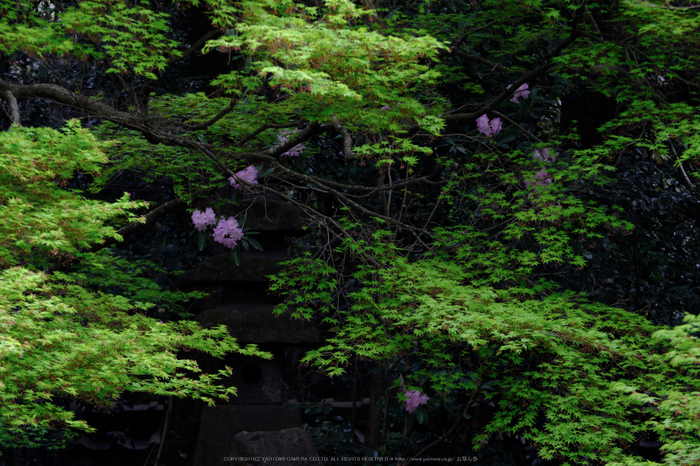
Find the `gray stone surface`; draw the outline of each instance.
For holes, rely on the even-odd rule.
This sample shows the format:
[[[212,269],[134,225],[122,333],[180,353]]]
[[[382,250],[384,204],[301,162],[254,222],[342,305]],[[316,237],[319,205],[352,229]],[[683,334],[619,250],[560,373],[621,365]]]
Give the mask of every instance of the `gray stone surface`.
[[[225,461],[231,454],[234,435],[242,432],[275,431],[301,426],[301,413],[297,410],[291,410],[289,405],[246,406],[222,405],[214,407],[206,407],[203,411],[199,431],[193,466],[208,466],[231,465],[231,461]]]
[[[207,328],[219,325],[226,325],[232,335],[242,342],[259,344],[266,343],[292,344],[322,343],[322,336],[320,330],[311,322],[303,320],[294,319],[284,315],[279,317],[272,313],[274,306],[270,304],[242,303],[232,304],[223,304],[199,314],[196,319],[203,327]]]
[[[195,300],[187,311],[197,313],[214,307],[222,302],[223,298],[223,287],[219,286],[209,286],[200,290],[208,294],[208,296]]]
[[[238,466],[288,466],[298,466],[302,464],[309,466],[321,466],[322,462],[318,460],[319,454],[308,432],[300,428],[291,428],[272,432],[241,432],[234,437],[230,457],[235,458],[248,458],[248,461],[237,460]],[[273,457],[280,458],[280,460],[266,461],[262,457]],[[260,458],[257,462],[254,458]]]
[[[206,258],[195,270],[192,277],[192,281],[199,282],[225,281],[234,282],[269,282],[268,276],[278,272],[282,269],[281,262],[290,260],[289,256],[283,253],[275,253],[255,251],[244,252],[240,266],[236,265],[232,258],[225,256],[211,256]]]
[[[284,351],[275,351],[272,360],[266,360],[259,358],[236,355],[227,359],[227,363],[233,370],[233,376],[225,379],[223,383],[227,386],[236,386],[238,395],[229,398],[230,404],[241,405],[255,405],[280,404],[284,402],[283,395]]]

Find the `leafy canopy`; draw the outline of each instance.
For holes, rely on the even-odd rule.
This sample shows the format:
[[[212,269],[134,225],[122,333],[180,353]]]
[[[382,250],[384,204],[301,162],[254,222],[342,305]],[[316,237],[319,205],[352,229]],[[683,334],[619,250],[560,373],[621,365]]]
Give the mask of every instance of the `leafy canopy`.
[[[0,207],[6,211],[0,253],[4,273],[23,293],[7,287],[6,319],[26,319],[16,334],[4,333],[18,370],[2,425],[51,427],[69,414],[22,417],[25,408],[43,413],[52,394],[72,394],[99,403],[126,389],[212,397],[227,391],[193,378],[180,390],[178,373],[193,366],[172,356],[178,347],[204,349],[214,354],[239,349],[221,328],[203,331],[186,322],[162,324],[135,312],[184,295],[156,295],[146,281],[134,279],[121,296],[107,295],[97,281],[129,266],[109,252],[86,252],[139,204],[125,197],[112,203],[91,201],[59,186],[76,169],[106,173],[91,186],[108,192],[126,170],[148,182],[167,178],[179,200],[244,218],[249,195],[272,196],[302,209],[309,220],[309,236],[297,246],[304,253],[273,279],[272,289],[285,297],[279,308],[302,318],[320,318],[332,333],[326,346],[308,353],[305,361],[332,375],[341,375],[352,360],[372,361],[399,386],[428,395],[445,420],[474,414],[474,431],[461,430],[482,451],[503,434],[516,434],[543,457],[571,464],[634,464],[634,442],[658,433],[668,462],[691,465],[699,455],[695,323],[691,315],[683,326],[656,331],[637,299],[669,271],[646,277],[639,256],[692,249],[654,243],[630,221],[638,199],[622,209],[630,173],[661,172],[653,188],[661,199],[693,199],[700,133],[696,114],[700,9],[693,0],[519,0],[375,2],[208,1],[167,3],[100,0],[45,6],[0,0],[0,53],[31,62],[40,72],[18,71],[0,77],[0,90],[14,124],[28,118],[28,103],[40,98],[99,118],[98,141],[72,123],[63,131],[15,128],[4,134],[13,163],[4,166]],[[21,365],[30,353],[38,362],[49,343],[86,366],[72,365],[56,378],[23,370],[41,370],[42,364]],[[604,287],[625,279],[592,267],[628,252],[634,267],[634,287]],[[104,342],[117,367],[133,367],[123,379],[91,359],[94,344],[77,345],[91,331],[90,342]],[[692,242],[697,230],[693,213],[682,215],[668,234],[684,246]],[[260,176],[236,195],[220,194],[231,178],[251,165]],[[212,29],[188,39],[190,11],[205,14]],[[202,51],[215,69],[200,87],[192,77]],[[24,338],[31,329],[75,335],[65,339]],[[370,432],[367,443],[386,453],[391,435],[386,421],[381,447]],[[593,283],[589,297],[566,289],[565,283]],[[670,323],[686,310],[682,302],[660,319]],[[445,440],[456,429],[435,425],[432,435]],[[94,376],[99,382],[91,392],[84,382]],[[62,260],[73,267],[50,273]],[[404,440],[401,454],[416,454]],[[154,359],[171,370],[158,371]],[[91,72],[71,73],[79,65]]]

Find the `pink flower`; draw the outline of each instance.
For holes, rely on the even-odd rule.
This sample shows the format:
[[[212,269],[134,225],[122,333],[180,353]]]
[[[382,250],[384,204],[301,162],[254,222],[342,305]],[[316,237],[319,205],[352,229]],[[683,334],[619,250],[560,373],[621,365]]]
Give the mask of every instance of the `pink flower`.
[[[233,249],[242,238],[243,236],[243,232],[235,218],[229,217],[226,221],[222,217],[214,230],[213,235],[214,240],[229,248]]]
[[[495,136],[502,128],[502,124],[500,118],[496,118],[490,121],[489,120],[488,115],[484,114],[476,120],[477,124],[477,129],[486,136],[493,134]]]
[[[526,188],[531,188],[536,191],[540,191],[544,189],[547,185],[551,184],[553,180],[552,179],[545,170],[542,170],[535,175],[532,181],[525,180]]]
[[[513,96],[510,100],[511,102],[515,103],[519,103],[519,98],[526,99],[527,99],[530,93],[528,89],[529,87],[527,83],[524,83],[516,90]],[[510,85],[507,87],[509,88],[512,86]]]
[[[496,118],[490,121],[492,122],[490,123],[493,133],[494,136],[498,134],[502,128],[502,124],[500,118]]]
[[[405,391],[406,411],[414,415],[419,405],[426,405],[429,399],[428,395],[422,394],[417,390],[411,391]]]
[[[236,173],[236,177],[245,182],[252,184],[258,184],[256,177],[257,178],[258,173],[254,166],[251,165],[245,169]],[[229,177],[228,179],[230,182],[231,186],[238,190],[242,190],[243,188],[240,184],[239,185],[234,177]]]
[[[192,220],[197,230],[202,231],[206,229],[210,225],[214,225],[216,222],[216,218],[213,210],[210,206],[204,212],[198,211],[200,210],[195,210],[192,215]]]
[[[553,156],[548,149],[544,148],[540,150],[539,149],[535,149],[533,158],[540,161],[548,163],[554,162],[556,159],[556,151]]]
[[[291,136],[295,133],[299,132],[299,128],[296,128],[292,130],[282,130],[278,135],[279,142],[282,144],[288,142]],[[304,144],[298,144],[285,153],[281,154],[281,156],[298,156],[302,153],[305,148]]]
[[[477,125],[477,129],[482,133],[487,136],[491,134],[491,129],[489,124],[489,120],[488,116],[485,114],[476,119]]]

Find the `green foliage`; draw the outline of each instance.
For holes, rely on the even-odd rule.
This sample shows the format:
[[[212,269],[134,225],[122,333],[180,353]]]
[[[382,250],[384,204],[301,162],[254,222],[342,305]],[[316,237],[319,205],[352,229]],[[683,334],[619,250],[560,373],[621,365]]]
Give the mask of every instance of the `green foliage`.
[[[7,360],[2,419],[5,439],[31,432],[39,435],[58,425],[85,429],[50,399],[66,394],[104,405],[125,389],[211,398],[227,394],[205,377],[182,378],[193,364],[173,357],[177,349],[258,354],[253,348],[241,349],[219,329],[203,331],[188,323],[161,323],[148,317],[161,307],[176,312],[184,293],[162,293],[143,274],[158,267],[85,251],[106,238],[117,236],[113,227],[144,205],[125,196],[115,202],[93,201],[62,187],[76,170],[103,176],[92,184],[93,194],[104,193],[127,171],[147,183],[166,178],[179,198],[189,203],[227,185],[229,175],[252,164],[260,169],[259,185],[245,193],[271,195],[305,211],[313,228],[304,253],[273,278],[271,290],[285,297],[277,312],[290,311],[295,318],[318,319],[332,331],[326,346],[309,352],[304,361],[337,376],[356,358],[376,363],[398,386],[424,390],[436,401],[405,424],[403,435],[385,426],[382,449],[406,447],[407,429],[431,427],[431,419],[460,420],[477,404],[486,412],[466,435],[483,452],[502,434],[513,434],[541,457],[571,464],[634,464],[630,446],[654,432],[661,438],[668,463],[691,464],[698,462],[696,318],[658,333],[650,321],[672,323],[697,303],[697,173],[700,124],[697,118],[700,13],[694,0],[521,0],[369,2],[268,0],[138,3],[99,0],[49,7],[0,0],[0,53],[34,61],[47,78],[34,88],[35,76],[18,72],[0,81],[3,99],[12,111],[11,92],[27,100],[39,95],[110,121],[93,133],[102,143],[71,122],[64,131],[14,128],[0,136],[0,234],[3,347]],[[81,66],[91,60],[95,73],[111,73],[121,90],[106,98],[88,81],[65,84],[54,68]],[[213,66],[204,92],[179,64],[207,51]],[[214,29],[192,49],[187,13],[199,7]],[[487,136],[475,123],[482,116],[502,121],[501,130]],[[512,99],[514,90],[527,83],[529,96]],[[219,204],[243,202],[239,194],[220,198]],[[305,149],[294,158],[285,152],[301,142]],[[258,248],[255,240],[245,238],[243,246]],[[284,145],[279,131],[293,131]]]
[[[311,96],[317,107],[324,102],[350,111],[348,102],[367,99],[383,101],[394,94],[391,90],[397,87],[410,88],[414,82],[431,82],[438,76],[418,60],[423,57],[434,57],[442,45],[430,36],[418,36],[409,41],[396,37],[383,35],[364,27],[345,27],[369,14],[347,0],[325,2],[321,9],[290,2],[284,7],[264,1],[248,1],[242,3],[241,12],[246,18],[246,22],[236,24],[235,33],[207,43],[206,51],[218,47],[220,51],[244,49],[253,60],[252,65],[262,76],[271,76],[270,85],[289,91],[304,90],[309,92],[300,97],[306,101]],[[236,86],[237,76],[233,74],[226,84]],[[223,78],[219,78],[219,84],[225,84]]]
[[[99,164],[106,161],[104,153],[100,150],[106,146],[98,142],[76,122],[71,122],[63,133],[44,128],[30,129],[18,129],[0,134],[0,150],[3,155],[0,171],[0,213],[3,219],[0,247],[0,265],[7,267],[17,265],[30,257],[40,265],[46,262],[48,254],[75,253],[81,248],[86,248],[106,237],[118,238],[114,230],[107,225],[108,220],[144,204],[130,202],[126,194],[119,202],[111,204],[89,201],[75,193],[59,188],[79,169],[95,173],[99,168]]]
[[[3,163],[0,169],[0,208],[3,218],[0,228],[0,324],[3,330],[0,336],[0,441],[5,446],[60,446],[61,442],[50,443],[48,432],[58,429],[92,430],[84,421],[76,420],[66,405],[69,398],[76,398],[97,406],[111,406],[124,391],[136,391],[160,395],[189,396],[209,402],[235,394],[235,388],[224,388],[215,383],[231,371],[204,375],[193,360],[178,357],[178,351],[197,351],[219,356],[232,352],[269,357],[252,346],[240,347],[225,328],[201,329],[194,321],[164,322],[141,314],[156,305],[177,309],[177,302],[197,295],[162,291],[157,285],[139,276],[139,267],[110,256],[109,251],[90,253],[85,250],[109,237],[120,238],[108,222],[144,204],[129,201],[128,194],[115,203],[86,200],[77,192],[61,188],[77,169],[97,174],[106,158],[102,150],[105,146],[75,122],[70,122],[64,131],[17,128],[0,134],[0,151]],[[63,271],[48,268],[52,260],[79,266]],[[44,434],[48,437],[44,443],[39,440]]]
[[[676,383],[671,386],[657,389],[651,392],[637,386],[619,385],[616,390],[629,394],[630,399],[642,406],[651,407],[660,414],[648,423],[664,442],[662,449],[666,454],[665,462],[673,464],[696,464],[700,459],[700,440],[698,436],[697,420],[700,413],[700,403],[696,383],[700,374],[699,364],[700,347],[697,338],[700,322],[697,316],[687,315],[684,324],[670,329],[660,330],[654,333],[653,339],[669,344],[672,349],[665,354],[665,359],[677,370]]]
[[[536,300],[523,295],[520,289],[499,289],[470,285],[469,267],[459,260],[434,259],[411,262],[391,254],[380,268],[361,265],[351,277],[362,285],[357,291],[332,290],[333,272],[304,258],[288,264],[295,270],[276,276],[273,289],[295,290],[279,310],[290,309],[297,317],[307,317],[312,306],[332,325],[334,336],[321,348],[309,351],[304,360],[331,375],[342,374],[353,355],[373,360],[386,367],[400,364],[407,384],[418,386],[440,397],[481,391],[482,402],[496,404],[498,409],[474,441],[477,447],[494,435],[517,434],[536,445],[543,459],[562,459],[568,464],[618,461],[624,457],[624,448],[653,427],[667,435],[666,449],[677,452],[680,432],[694,432],[694,411],[686,409],[695,396],[677,396],[662,402],[665,412],[676,413],[672,420],[662,421],[665,414],[650,412],[625,394],[612,389],[622,383],[636,386],[640,392],[662,394],[684,385],[684,391],[699,389],[695,370],[679,377],[674,366],[678,364],[678,352],[667,352],[650,338],[656,328],[641,317],[622,310],[588,302],[583,297],[570,293],[554,293]],[[688,362],[684,348],[691,344],[687,332],[696,331],[687,327],[674,329],[672,342]],[[333,304],[344,300],[349,304],[344,308]],[[660,331],[655,338],[662,338],[668,334]],[[296,275],[302,262],[304,273]]]
[[[10,54],[20,51],[41,57],[51,54],[69,56],[84,60],[88,58],[107,59],[110,63],[110,72],[130,72],[156,80],[154,72],[165,68],[168,54],[177,54],[174,41],[165,35],[168,30],[167,15],[145,7],[131,8],[122,1],[82,1],[76,5],[68,6],[62,11],[55,11],[55,3],[43,2],[43,8],[36,8],[30,3],[17,4],[3,1],[0,5],[0,14],[6,19],[0,23],[0,51]],[[86,43],[75,39],[80,36],[90,37],[91,41]],[[50,5],[54,11],[47,13]]]

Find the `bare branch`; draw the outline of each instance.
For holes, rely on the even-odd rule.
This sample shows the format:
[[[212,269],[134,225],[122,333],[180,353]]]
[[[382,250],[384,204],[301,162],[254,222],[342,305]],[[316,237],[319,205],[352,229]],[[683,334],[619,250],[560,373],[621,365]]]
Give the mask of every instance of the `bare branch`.
[[[539,142],[543,141],[537,137],[536,136],[525,129],[518,123],[502,113],[497,111],[492,111],[494,114],[502,118],[508,122],[518,127],[521,131],[529,136],[535,140]]]
[[[350,134],[348,130],[343,126],[340,123],[336,117],[333,117],[333,127],[335,131],[342,135],[343,139],[343,147],[344,157],[346,160],[350,160],[354,159],[354,154],[352,150],[352,139]]]
[[[133,122],[134,118],[131,114],[120,111],[109,105],[101,101],[91,97],[74,93],[58,85],[46,83],[42,84],[18,85],[10,84],[0,78],[0,93],[4,94],[8,92],[19,98],[44,98],[52,100],[58,103],[73,107],[82,109],[94,115],[96,115],[114,122],[130,126],[126,123]]]
[[[122,236],[127,236],[142,230],[151,225],[166,214],[185,206],[185,202],[178,198],[167,202],[163,204],[144,215],[142,217],[146,221],[135,221],[119,229],[117,233]],[[117,242],[117,240],[113,238],[108,238],[103,243],[93,246],[92,252],[108,247]],[[195,195],[201,194],[200,192],[196,192]]]
[[[489,28],[494,25],[498,23],[498,20],[494,20],[482,26],[475,28],[471,29],[462,35],[450,48],[454,49],[458,48],[468,37],[476,32]]]
[[[430,176],[426,176],[402,181],[375,187],[371,187],[338,183],[325,179],[310,175],[306,175],[292,170],[279,163],[277,160],[266,155],[264,161],[270,161],[278,171],[290,177],[304,182],[311,185],[317,185],[321,184],[335,188],[350,191],[361,191],[369,195],[379,192],[389,190],[393,190],[413,184],[420,183],[425,183],[433,185],[438,185],[443,183],[439,182],[431,181]],[[257,154],[245,154],[251,158],[256,158],[260,160],[261,156]]]
[[[21,127],[21,121],[17,99],[11,90],[3,90],[0,92],[0,96],[7,102],[10,109],[9,116],[12,123],[17,125]]]
[[[206,122],[196,125],[188,127],[188,131],[192,131],[204,129],[210,126],[218,121],[222,118],[227,114],[231,112],[236,102],[232,99],[228,106],[224,108],[224,109],[215,116]]]
[[[598,34],[602,36],[602,33],[595,20],[593,16],[589,10],[588,7],[584,6],[585,11],[588,18],[591,22]]]
[[[209,40],[217,38],[223,35],[224,31],[216,29],[209,32],[196,41],[179,56],[174,56],[169,59],[167,63],[169,65],[176,63],[190,56],[199,49]]]
[[[300,119],[290,123],[278,124],[265,124],[253,132],[245,136],[239,140],[236,146],[240,147],[255,137],[268,129],[275,128],[283,128],[298,127],[305,121]]]
[[[3,118],[7,121],[8,125],[12,126],[13,122],[14,123],[12,118],[10,114],[2,103],[1,101],[0,104],[0,113],[2,113]]]
[[[700,5],[691,6],[677,7],[671,5],[668,0],[665,0],[665,4],[668,9],[683,10],[687,10],[700,8]],[[657,6],[652,4],[651,6]]]
[[[471,54],[452,48],[451,53],[467,60],[476,61],[486,65],[492,68],[491,72],[492,71],[497,70],[505,72],[513,72],[500,63],[493,62],[489,60],[478,55]],[[525,73],[525,71],[518,71],[518,73]]]
[[[343,226],[339,224],[336,220],[329,216],[323,214],[316,209],[298,201],[292,198],[285,193],[266,186],[265,190],[274,194],[294,205],[298,207],[308,214],[319,217],[325,220],[328,224],[332,224],[338,231],[333,233],[339,238],[341,234],[347,237],[352,237]],[[366,255],[364,258],[376,266],[380,265],[376,259],[370,255]]]
[[[473,119],[496,108],[499,104],[511,97],[520,86],[525,83],[533,80],[547,72],[551,66],[552,59],[559,55],[564,49],[570,45],[581,35],[577,29],[577,24],[580,18],[577,16],[573,25],[570,35],[564,40],[560,44],[550,55],[541,66],[530,72],[525,74],[497,97],[483,105],[478,111],[464,114],[452,114],[445,117],[445,121],[460,121]],[[406,132],[416,132],[419,128],[418,123],[408,126]]]
[[[264,153],[274,156],[278,156],[285,153],[299,144],[309,139],[310,136],[329,127],[326,125],[322,126],[315,122],[312,122],[304,129],[298,132],[294,140],[290,137],[288,141],[274,146]]]

